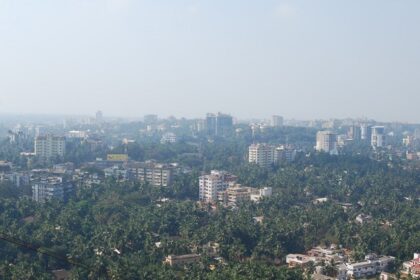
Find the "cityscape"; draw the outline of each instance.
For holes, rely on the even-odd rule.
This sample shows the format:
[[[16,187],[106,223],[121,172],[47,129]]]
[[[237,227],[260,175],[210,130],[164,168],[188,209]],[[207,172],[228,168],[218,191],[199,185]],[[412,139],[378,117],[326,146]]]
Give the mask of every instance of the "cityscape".
[[[307,121],[287,120],[277,114],[266,120],[249,121],[240,120],[226,113],[210,113],[199,119],[160,118],[156,115],[145,115],[141,121],[115,120],[98,111],[93,117],[66,118],[36,122],[11,118],[1,127],[0,182],[2,197],[2,237],[7,267],[1,266],[1,273],[6,279],[22,268],[10,258],[20,258],[37,276],[58,279],[118,277],[120,266],[128,269],[122,260],[134,258],[138,253],[144,255],[136,266],[148,268],[152,278],[170,278],[180,273],[189,278],[195,275],[232,275],[223,270],[236,269],[238,265],[255,265],[265,271],[283,279],[379,279],[415,279],[420,276],[419,251],[419,211],[420,125],[401,123],[380,123],[373,120],[340,119]],[[135,268],[130,268],[131,280],[139,277]]]
[[[420,0],[353,0],[349,1],[315,0],[157,0],[0,0],[0,280],[420,280]]]

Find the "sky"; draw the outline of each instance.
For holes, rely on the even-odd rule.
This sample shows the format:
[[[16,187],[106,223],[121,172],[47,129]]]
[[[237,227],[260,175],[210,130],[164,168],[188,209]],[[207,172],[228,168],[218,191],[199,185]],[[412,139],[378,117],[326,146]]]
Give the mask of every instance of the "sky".
[[[0,113],[73,114],[92,115],[99,109],[107,116],[140,117],[151,112],[163,117],[173,115],[179,117],[203,117],[208,111],[229,113],[239,118],[264,118],[276,114],[289,118],[306,119],[364,117],[385,121],[420,122],[420,0],[351,0],[346,1],[298,0],[91,0],[0,0]]]

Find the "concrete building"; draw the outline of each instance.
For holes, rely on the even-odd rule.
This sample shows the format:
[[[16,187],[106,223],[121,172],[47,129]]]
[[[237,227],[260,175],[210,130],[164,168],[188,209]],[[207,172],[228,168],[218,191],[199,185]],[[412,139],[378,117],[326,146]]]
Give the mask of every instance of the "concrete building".
[[[275,146],[267,144],[259,143],[257,144],[253,144],[249,146],[249,163],[255,163],[264,168],[268,167],[274,163],[275,161],[275,150],[276,152]]]
[[[46,177],[48,178],[43,178],[37,182],[32,185],[32,198],[34,201],[43,203],[49,200],[53,199],[62,200],[66,200],[73,190],[73,186],[72,183],[64,181],[62,177]]]
[[[373,127],[367,124],[362,124],[361,127],[361,140],[367,141],[371,141],[372,128]]]
[[[316,150],[320,152],[324,152],[332,154],[337,154],[337,138],[336,134],[331,132],[332,131],[320,131],[317,133],[316,140]]]
[[[383,126],[374,126],[373,128],[372,126],[371,142],[371,146],[374,148],[380,148],[384,146],[385,144],[385,127]]]
[[[175,143],[177,142],[177,138],[176,134],[172,133],[173,132],[170,132],[163,134],[162,139],[161,137],[160,143],[163,144]]]
[[[199,178],[199,200],[206,202],[216,202],[218,199],[218,193],[226,190],[227,188],[235,183],[237,179],[237,177],[227,172],[223,171],[212,170],[210,174],[201,176]]]
[[[386,270],[390,264],[394,262],[396,258],[389,256],[378,257],[373,254],[365,257],[365,261],[355,263],[347,264],[347,274],[349,278],[357,279],[369,277],[380,273]]]
[[[65,154],[65,139],[66,138],[62,137],[54,136],[49,134],[44,136],[39,136],[35,138],[35,155],[43,160],[48,160],[56,158],[56,157],[63,158]]]
[[[414,253],[414,256],[412,260],[403,263],[402,275],[403,274],[407,276],[410,275],[415,278],[415,277],[419,277],[420,279],[420,254],[418,253]]]
[[[282,127],[283,125],[284,120],[282,116],[274,115],[273,114],[272,119],[271,125],[274,127]]]
[[[124,166],[129,172],[129,176],[136,180],[149,183],[154,186],[158,186],[167,187],[172,184],[175,171],[175,169],[172,165],[166,164],[161,164],[150,161],[151,162],[139,162],[129,163]]]
[[[177,255],[171,255],[167,256],[164,262],[164,263],[169,265],[172,266],[184,265],[197,262],[200,260],[201,256],[198,254],[188,254],[186,255],[181,255],[175,256]]]
[[[362,134],[361,127],[356,125],[352,125],[354,126],[350,126],[348,132],[348,139],[352,140],[353,141],[360,141],[362,138]]]

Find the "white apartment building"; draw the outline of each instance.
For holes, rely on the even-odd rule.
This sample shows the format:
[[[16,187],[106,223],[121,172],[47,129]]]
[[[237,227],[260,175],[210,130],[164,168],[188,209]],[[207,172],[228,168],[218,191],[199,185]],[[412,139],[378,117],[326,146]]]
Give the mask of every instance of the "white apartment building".
[[[324,152],[332,154],[337,154],[337,138],[336,134],[330,131],[320,131],[317,133],[316,140],[316,150],[320,152]]]
[[[383,126],[374,126],[373,128],[372,126],[371,142],[371,146],[374,148],[379,148],[384,146],[385,144],[385,127]]]
[[[350,278],[355,279],[363,278],[372,276],[380,273],[386,270],[389,264],[395,261],[395,258],[391,256],[384,256],[379,258],[375,255],[369,255],[365,257],[365,261],[356,263],[347,264],[347,274]]]
[[[35,155],[39,157],[44,160],[47,160],[52,159],[56,157],[64,157],[65,153],[65,138],[51,135],[46,135],[44,136],[39,136],[35,138]]]
[[[225,191],[228,187],[236,182],[237,177],[227,172],[223,171],[212,170],[210,174],[201,176],[199,178],[199,200],[206,202],[216,202],[218,199],[218,192]]]
[[[276,148],[272,145],[260,143],[256,144],[253,144],[249,146],[249,163],[255,163],[264,168],[269,166],[275,162],[275,156]]]

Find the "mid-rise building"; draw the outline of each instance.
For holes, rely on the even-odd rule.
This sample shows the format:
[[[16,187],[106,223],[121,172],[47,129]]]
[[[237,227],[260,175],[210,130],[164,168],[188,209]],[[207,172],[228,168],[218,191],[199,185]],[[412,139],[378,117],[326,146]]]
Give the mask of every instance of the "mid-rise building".
[[[63,158],[65,154],[65,139],[64,137],[54,136],[49,134],[44,136],[39,136],[35,138],[35,155],[43,160],[48,160],[53,159],[59,157],[59,158]]]
[[[332,154],[336,154],[337,152],[337,138],[336,134],[330,131],[320,131],[317,133],[316,146],[316,150],[320,152],[324,152]]]
[[[353,125],[349,127],[348,134],[348,139],[355,141],[360,141],[362,138],[362,134],[361,127],[356,125]]]
[[[209,202],[214,203],[212,202],[217,202],[218,198],[218,193],[226,190],[229,186],[235,184],[237,177],[225,171],[212,170],[210,174],[204,175],[199,177],[199,201]]]
[[[271,123],[273,127],[282,127],[283,125],[284,120],[282,116],[274,115],[272,117],[272,123]]]
[[[176,134],[175,134],[171,132],[167,132],[169,133],[165,133],[162,137],[160,141],[162,145],[163,144],[175,143],[177,142],[177,138]]]
[[[166,164],[154,163],[156,162],[145,162],[139,163],[141,162],[130,163],[125,166],[129,171],[129,176],[136,180],[149,183],[154,186],[168,187],[172,184],[175,171],[175,169],[172,165]]]
[[[372,126],[371,126],[367,124],[362,124],[361,127],[361,140],[367,141],[371,141],[372,130]]]
[[[50,177],[46,178],[43,178],[36,182],[32,185],[32,198],[34,201],[43,203],[49,200],[53,199],[62,200],[66,200],[73,190],[73,186],[71,182],[67,182],[61,177]]]
[[[373,128],[372,126],[371,142],[371,146],[374,148],[380,148],[384,146],[385,144],[385,127],[383,126],[374,126]]]
[[[418,253],[414,253],[414,256],[412,260],[408,261],[403,263],[403,266],[402,273],[407,276],[410,275],[415,279],[416,279],[416,277],[420,278],[420,254]]]
[[[275,146],[267,144],[261,143],[257,143],[259,144],[253,144],[249,146],[249,163],[254,163],[264,168],[269,166],[273,164],[276,160],[276,150]]]

